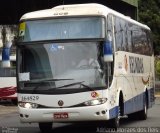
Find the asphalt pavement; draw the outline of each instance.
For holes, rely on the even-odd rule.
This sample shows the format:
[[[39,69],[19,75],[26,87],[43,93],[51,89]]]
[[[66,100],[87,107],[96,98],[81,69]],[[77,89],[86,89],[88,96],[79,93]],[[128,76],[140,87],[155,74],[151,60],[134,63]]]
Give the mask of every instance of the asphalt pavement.
[[[118,130],[119,133],[160,133],[160,96],[156,97],[156,101],[154,106],[148,110],[148,116],[147,120],[136,120],[122,119],[120,123],[120,127]],[[29,124],[24,124],[20,123],[19,118],[18,110],[17,106],[10,104],[6,104],[0,105],[0,132],[5,133],[40,133],[37,123]],[[104,123],[102,124],[98,122],[94,122],[96,123],[78,123],[74,124],[70,123],[54,123],[53,126],[53,133],[99,133],[114,132],[109,130],[111,129],[105,127]]]

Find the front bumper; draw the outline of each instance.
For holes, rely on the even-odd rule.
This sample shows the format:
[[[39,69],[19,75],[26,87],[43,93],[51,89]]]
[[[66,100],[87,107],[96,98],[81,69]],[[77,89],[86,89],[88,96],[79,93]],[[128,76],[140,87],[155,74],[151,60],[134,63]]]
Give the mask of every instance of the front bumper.
[[[37,122],[70,122],[87,121],[104,120],[108,120],[109,118],[109,110],[105,107],[108,107],[104,105],[106,104],[101,104],[103,105],[89,106],[84,107],[66,108],[53,108],[47,109],[49,108],[39,109],[28,109],[20,107],[19,106],[20,120],[22,122],[30,122],[28,123]],[[57,113],[67,113],[68,115],[68,117],[66,118],[54,118],[54,114],[56,114]]]

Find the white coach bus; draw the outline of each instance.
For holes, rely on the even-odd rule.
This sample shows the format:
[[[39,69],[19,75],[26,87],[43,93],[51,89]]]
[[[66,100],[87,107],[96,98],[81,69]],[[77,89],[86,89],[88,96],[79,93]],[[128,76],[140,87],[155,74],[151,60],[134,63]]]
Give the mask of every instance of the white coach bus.
[[[9,67],[2,67],[2,56],[0,56],[0,100],[10,100],[12,103],[17,104],[17,89],[16,85],[17,87],[16,80],[16,55],[11,55],[10,58],[10,62],[11,66]]]
[[[91,121],[111,121],[111,127],[117,128],[119,125],[119,119],[125,115],[131,116],[136,114],[141,119],[147,119],[147,109],[151,107],[154,103],[154,58],[149,27],[104,6],[99,4],[76,4],[74,5],[67,5],[57,6],[51,9],[37,11],[25,14],[20,20],[19,31],[19,39],[17,43],[17,75],[18,103],[21,122],[35,123],[39,123],[39,127],[42,132],[44,132],[52,129],[52,124],[55,122],[68,122]],[[82,60],[86,60],[87,63],[85,64]]]

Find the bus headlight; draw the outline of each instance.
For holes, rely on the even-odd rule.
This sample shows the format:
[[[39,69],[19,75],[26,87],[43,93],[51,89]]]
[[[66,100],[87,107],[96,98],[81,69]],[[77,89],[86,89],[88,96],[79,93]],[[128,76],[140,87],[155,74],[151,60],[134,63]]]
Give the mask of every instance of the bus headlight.
[[[30,109],[34,108],[38,108],[38,104],[34,103],[24,102],[20,102],[17,104],[21,107],[29,109],[30,107]]]
[[[89,106],[91,106],[103,104],[107,101],[107,98],[98,98],[100,99],[96,99],[84,102],[84,105]]]

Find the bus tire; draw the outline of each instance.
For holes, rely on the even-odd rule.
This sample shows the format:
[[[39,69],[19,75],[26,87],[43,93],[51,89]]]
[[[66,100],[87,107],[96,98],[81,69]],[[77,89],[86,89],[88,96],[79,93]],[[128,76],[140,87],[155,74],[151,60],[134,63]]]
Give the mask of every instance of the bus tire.
[[[42,133],[47,133],[51,132],[52,128],[52,122],[41,122],[43,123],[39,123],[39,128]]]
[[[145,101],[144,105],[144,109],[140,111],[136,114],[138,114],[138,119],[142,120],[146,120],[147,118],[147,107],[148,109],[147,104],[147,96],[145,94],[145,99],[144,103]]]

